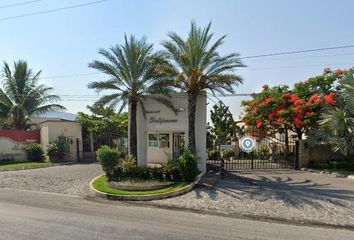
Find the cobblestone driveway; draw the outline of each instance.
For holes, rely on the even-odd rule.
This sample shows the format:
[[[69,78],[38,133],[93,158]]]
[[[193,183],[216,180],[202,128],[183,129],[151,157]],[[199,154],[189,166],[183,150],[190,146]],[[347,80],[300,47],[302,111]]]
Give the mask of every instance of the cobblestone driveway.
[[[76,195],[85,196],[89,181],[95,177],[103,173],[100,165],[96,164],[82,165],[68,165],[37,169],[14,171],[4,172],[0,172],[0,188],[10,188],[30,190]]]
[[[259,171],[257,172],[249,172],[235,173],[227,177],[223,180],[218,180],[215,188],[199,187],[187,194],[176,198],[154,201],[154,204],[215,211],[221,213],[286,219],[290,220],[307,221],[337,225],[350,225],[354,226],[354,180],[337,178],[331,175],[326,175],[296,171]]]

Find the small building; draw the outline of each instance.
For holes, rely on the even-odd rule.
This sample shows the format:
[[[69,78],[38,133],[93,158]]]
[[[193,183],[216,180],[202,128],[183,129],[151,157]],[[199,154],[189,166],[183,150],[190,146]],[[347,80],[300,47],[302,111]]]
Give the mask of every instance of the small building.
[[[63,119],[51,119],[44,119],[39,123],[40,135],[40,140],[41,144],[45,149],[61,135],[67,137],[69,141],[69,151],[65,158],[66,161],[71,161],[75,162],[81,160],[77,158],[82,158],[82,153],[83,149],[82,142],[82,128],[80,123],[76,121],[69,120]]]
[[[150,98],[146,98],[144,102],[145,116],[142,107],[139,103],[137,111],[137,152],[138,164],[143,164],[166,163],[168,160],[178,158],[188,145],[188,95],[185,93],[176,93],[171,96],[171,100],[174,106],[178,111],[176,113],[165,105]],[[195,125],[197,158],[199,159],[198,166],[201,171],[206,171],[206,159],[207,155],[206,144],[206,125],[207,103],[206,94],[199,95],[197,102]]]

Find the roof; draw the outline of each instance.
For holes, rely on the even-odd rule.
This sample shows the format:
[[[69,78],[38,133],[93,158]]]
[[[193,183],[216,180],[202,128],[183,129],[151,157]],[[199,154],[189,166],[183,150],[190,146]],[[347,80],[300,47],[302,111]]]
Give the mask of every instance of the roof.
[[[47,122],[78,122],[76,121],[66,119],[58,118],[39,117],[31,117],[31,121],[32,123],[37,125],[40,124]]]

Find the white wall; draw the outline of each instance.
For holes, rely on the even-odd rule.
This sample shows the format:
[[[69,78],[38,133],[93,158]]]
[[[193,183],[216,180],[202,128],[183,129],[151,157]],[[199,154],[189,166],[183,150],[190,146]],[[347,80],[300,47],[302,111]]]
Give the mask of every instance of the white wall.
[[[172,158],[172,147],[173,145],[172,132],[181,132],[185,133],[185,137],[186,147],[188,144],[188,98],[186,93],[173,94],[171,100],[177,110],[183,107],[184,111],[179,112],[176,114],[166,106],[151,99],[147,99],[144,103],[145,108],[147,112],[145,118],[143,114],[142,107],[138,104],[137,121],[137,133],[138,137],[137,141],[138,153],[138,158],[139,164],[144,164],[148,162],[166,162],[169,158],[170,154]],[[205,172],[206,168],[206,96],[202,95],[198,97],[196,115],[196,141],[197,155],[199,159],[199,169]],[[147,132],[170,132],[170,149],[151,149],[147,147]],[[171,122],[157,122],[160,119],[171,120]],[[154,119],[157,121],[151,121]]]
[[[45,149],[50,143],[56,140],[58,136],[63,135],[71,139],[70,150],[66,160],[73,161],[77,161],[77,144],[76,140],[79,139],[80,144],[79,145],[79,151],[82,152],[82,132],[81,126],[78,122],[70,121],[49,121],[41,123],[41,143]]]
[[[27,156],[26,149],[25,151],[26,145],[24,143],[20,143],[13,140],[7,137],[0,137],[0,163],[3,162],[18,162],[25,161],[27,160]]]

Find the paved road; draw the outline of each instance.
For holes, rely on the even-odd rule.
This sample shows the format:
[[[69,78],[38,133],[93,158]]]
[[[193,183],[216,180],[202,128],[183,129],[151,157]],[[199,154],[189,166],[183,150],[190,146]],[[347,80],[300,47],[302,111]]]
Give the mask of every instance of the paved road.
[[[23,190],[9,189],[0,189],[0,239],[18,240],[65,239],[85,240],[100,239],[149,239],[153,240],[166,239],[172,240],[177,239],[299,239],[309,239],[313,240],[320,239],[343,239],[347,240],[354,239],[354,232],[344,230],[306,227],[246,220],[185,212],[129,205],[116,202],[95,202],[68,195],[62,195],[51,193],[42,193]]]

